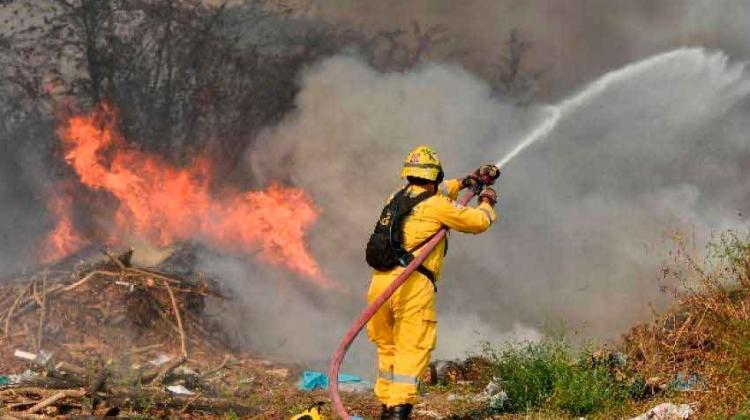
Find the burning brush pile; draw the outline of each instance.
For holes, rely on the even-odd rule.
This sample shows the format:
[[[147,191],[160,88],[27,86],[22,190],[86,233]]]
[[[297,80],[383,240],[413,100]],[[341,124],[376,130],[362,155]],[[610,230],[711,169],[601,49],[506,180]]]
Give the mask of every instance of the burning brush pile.
[[[195,270],[195,249],[201,246],[229,255],[244,255],[288,271],[294,278],[324,287],[331,286],[307,249],[303,236],[318,214],[305,191],[272,183],[265,190],[245,191],[214,182],[210,161],[197,155],[186,166],[178,166],[131,146],[117,130],[117,112],[106,106],[88,113],[64,119],[58,128],[61,150],[72,179],[61,180],[49,194],[48,207],[56,223],[39,247],[42,269],[0,281],[0,414],[16,418],[34,418],[45,415],[111,415],[139,413],[171,416],[183,413],[213,415],[231,413],[242,416],[257,414],[257,404],[248,404],[243,393],[256,388],[272,392],[275,378],[283,382],[289,373],[250,359],[239,360],[217,322],[207,312],[207,301],[221,302],[226,299],[218,284]],[[136,264],[132,249],[118,255],[100,249],[127,248],[133,239],[154,245],[169,257],[160,257],[158,264]],[[250,374],[260,368],[262,375]]]

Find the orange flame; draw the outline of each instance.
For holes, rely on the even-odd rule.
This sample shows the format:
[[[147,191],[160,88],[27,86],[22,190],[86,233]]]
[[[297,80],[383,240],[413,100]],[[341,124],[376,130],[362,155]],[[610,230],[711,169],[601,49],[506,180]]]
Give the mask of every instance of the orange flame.
[[[231,191],[220,196],[212,195],[210,191],[211,169],[207,160],[201,157],[188,167],[178,168],[165,162],[159,157],[128,148],[125,140],[115,128],[116,115],[110,108],[104,107],[87,115],[78,115],[69,119],[57,130],[65,149],[65,160],[74,170],[83,184],[95,190],[103,190],[114,196],[120,202],[114,218],[115,229],[108,233],[113,237],[128,233],[134,233],[160,245],[164,245],[191,238],[202,240],[222,250],[258,255],[261,260],[283,266],[312,280],[323,287],[330,285],[306,247],[304,234],[318,216],[310,198],[303,190],[272,184],[264,191]]]
[[[49,263],[60,259],[78,250],[84,245],[85,241],[77,232],[72,221],[72,200],[68,197],[54,193],[49,200],[47,205],[50,212],[54,215],[57,220],[55,228],[47,234],[42,253],[42,263]]]

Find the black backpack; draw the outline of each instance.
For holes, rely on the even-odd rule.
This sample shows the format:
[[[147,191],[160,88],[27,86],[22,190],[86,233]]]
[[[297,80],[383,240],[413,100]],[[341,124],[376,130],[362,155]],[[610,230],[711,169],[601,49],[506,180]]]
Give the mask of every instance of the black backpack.
[[[432,236],[410,250],[403,249],[403,220],[412,210],[415,206],[433,195],[431,192],[424,192],[412,198],[407,192],[407,187],[399,190],[383,209],[373,232],[368,241],[365,254],[368,265],[378,271],[388,271],[398,266],[407,266],[414,258],[413,252],[430,240]],[[428,278],[434,285],[435,281],[434,273],[422,265],[416,269]]]

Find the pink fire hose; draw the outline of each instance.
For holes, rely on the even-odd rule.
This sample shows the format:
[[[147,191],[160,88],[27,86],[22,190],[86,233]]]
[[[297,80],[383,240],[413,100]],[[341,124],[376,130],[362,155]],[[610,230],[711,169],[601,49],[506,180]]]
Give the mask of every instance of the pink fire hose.
[[[342,340],[333,356],[328,372],[329,386],[329,393],[336,413],[344,420],[351,420],[345,408],[341,399],[338,388],[338,378],[340,368],[346,353],[352,343],[361,330],[380,308],[409,277],[423,262],[433,249],[446,235],[448,228],[444,226],[435,236],[424,245],[421,252],[406,266],[401,274],[390,284],[388,288],[369,305],[360,315],[352,325]],[[461,205],[466,205],[481,188],[484,184],[479,184],[464,195],[461,200]]]

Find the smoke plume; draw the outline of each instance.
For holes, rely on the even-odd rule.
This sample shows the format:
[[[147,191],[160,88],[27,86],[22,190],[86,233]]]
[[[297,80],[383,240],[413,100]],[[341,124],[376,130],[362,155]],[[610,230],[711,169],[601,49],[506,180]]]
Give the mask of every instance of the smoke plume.
[[[474,237],[453,232],[438,297],[439,325],[438,356],[459,356],[481,339],[534,338],[543,329],[563,323],[587,337],[612,338],[649,315],[651,303],[662,308],[671,298],[659,290],[657,274],[675,231],[695,231],[700,240],[716,229],[743,224],[750,182],[743,169],[750,160],[750,145],[747,141],[750,82],[742,63],[731,63],[721,52],[687,49],[674,52],[644,72],[612,81],[606,88],[563,116],[546,140],[529,148],[508,164],[498,184],[500,221],[487,233]],[[243,277],[275,275],[246,269],[230,275],[226,264],[207,259],[207,266],[224,272],[237,290],[258,314],[258,324],[245,328],[255,342],[275,343],[277,354],[323,363],[350,322],[363,306],[370,273],[363,259],[363,246],[387,195],[402,184],[397,175],[404,155],[417,144],[435,145],[450,176],[461,176],[480,164],[498,160],[547,117],[544,107],[515,107],[493,96],[487,84],[457,66],[427,64],[409,73],[380,74],[352,56],[339,56],[321,63],[304,74],[296,111],[277,126],[266,131],[247,155],[249,164],[260,180],[286,178],[310,192],[323,214],[310,236],[311,247],[327,275],[346,286],[347,292],[329,294],[298,288],[290,294],[284,283],[254,281]],[[361,339],[349,361],[355,369],[372,355]]]

